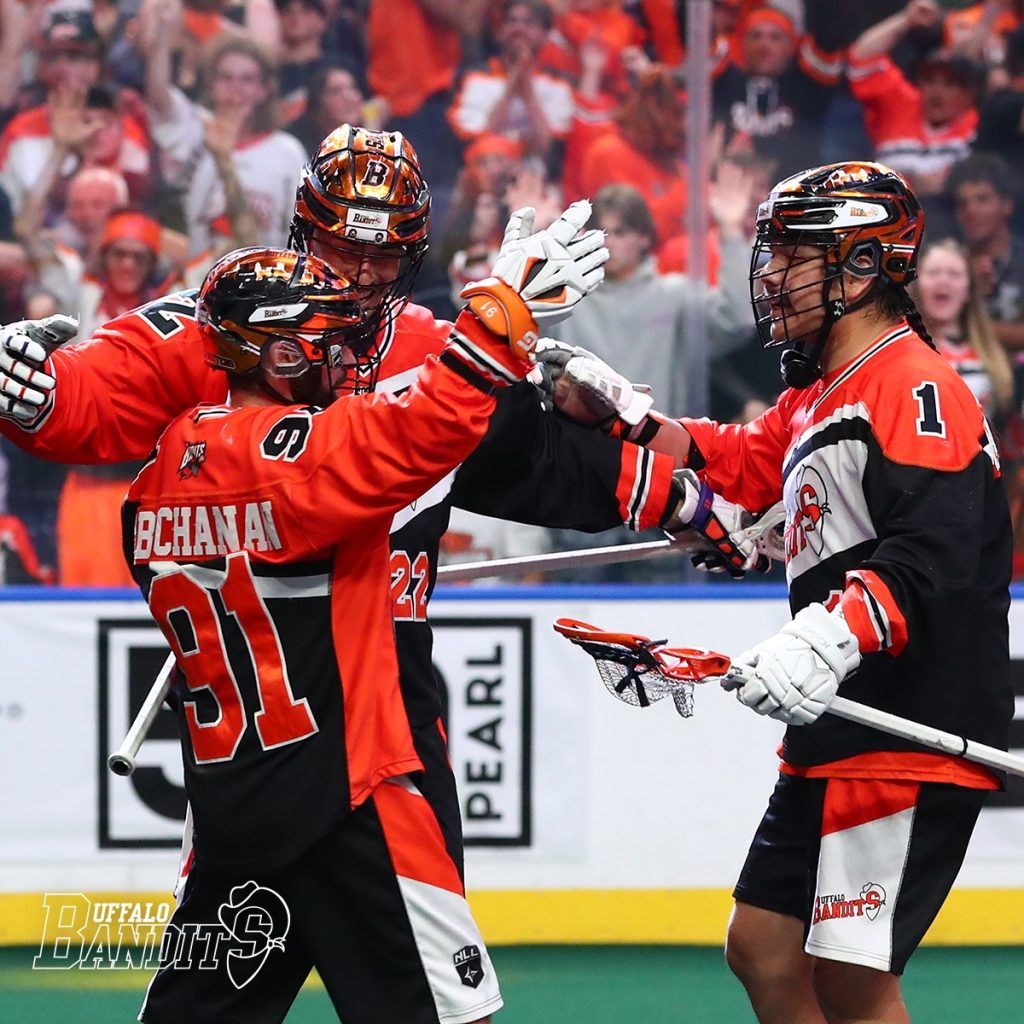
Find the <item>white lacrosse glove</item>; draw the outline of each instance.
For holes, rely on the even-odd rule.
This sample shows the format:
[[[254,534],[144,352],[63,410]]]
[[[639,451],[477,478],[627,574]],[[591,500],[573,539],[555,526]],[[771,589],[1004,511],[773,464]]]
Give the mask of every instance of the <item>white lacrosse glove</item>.
[[[730,674],[721,682],[724,689],[735,690],[739,701],[759,713],[793,725],[811,724],[825,711],[843,680],[860,665],[859,641],[850,630],[839,608],[830,613],[818,602],[804,608],[777,634],[733,659]]]
[[[619,420],[631,427],[637,426],[649,412],[653,404],[649,386],[633,384],[593,353],[582,347],[568,345],[550,338],[539,338],[533,355],[538,365],[528,378],[544,393],[547,403],[572,419],[588,426],[608,427]]]
[[[78,321],[71,317],[57,314],[42,320],[20,321],[0,328],[0,417],[13,421],[26,430],[32,430],[42,421],[51,406],[56,380],[46,369],[46,363],[51,352],[77,334]]]
[[[760,539],[779,518],[772,509],[772,521],[759,528],[757,518],[743,507],[728,501],[717,494],[691,470],[685,469],[674,472],[673,492],[678,502],[674,511],[662,527],[673,539],[683,541],[692,546],[699,541],[704,541],[709,549],[694,556],[693,563],[696,567],[712,572],[728,572],[735,578],[741,578],[749,570],[767,572],[771,567],[771,556]]]
[[[533,234],[535,210],[529,206],[511,213],[492,274],[508,284],[523,298],[540,327],[545,328],[568,317],[577,303],[601,283],[609,251],[604,245],[604,232],[594,229],[576,238],[591,216],[591,204],[584,199],[570,205],[550,227]]]

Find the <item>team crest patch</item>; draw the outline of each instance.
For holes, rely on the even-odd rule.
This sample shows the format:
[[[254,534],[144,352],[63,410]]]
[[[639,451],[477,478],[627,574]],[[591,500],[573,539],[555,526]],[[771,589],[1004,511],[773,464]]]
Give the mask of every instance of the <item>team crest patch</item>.
[[[484,973],[479,947],[472,945],[467,945],[455,953],[453,957],[455,968],[463,984],[475,989],[479,987],[483,979]]]
[[[796,558],[805,548],[810,547],[820,558],[824,549],[824,532],[826,517],[831,514],[826,485],[820,473],[812,467],[806,466],[800,472],[796,488],[796,508],[792,521],[786,529],[786,547],[788,560]]]
[[[861,889],[860,896],[864,903],[864,912],[868,919],[873,921],[886,903],[886,895],[885,890],[880,884],[868,882]]]
[[[866,917],[871,921],[875,920],[881,910],[886,904],[887,897],[884,887],[877,883],[869,882],[863,885],[857,898],[848,898],[844,892],[816,896],[814,906],[811,924],[816,925],[824,921],[849,918]]]
[[[183,480],[197,476],[206,458],[206,448],[207,442],[201,442],[187,443],[179,469],[179,477]]]

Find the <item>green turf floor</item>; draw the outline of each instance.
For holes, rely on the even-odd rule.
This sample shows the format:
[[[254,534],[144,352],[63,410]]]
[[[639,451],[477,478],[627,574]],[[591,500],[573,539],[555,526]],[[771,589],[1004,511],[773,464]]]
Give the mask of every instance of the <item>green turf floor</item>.
[[[496,1018],[497,1024],[747,1024],[754,1020],[741,990],[728,973],[718,949],[688,947],[513,947],[491,950],[501,978],[506,1007]],[[904,989],[914,1024],[1024,1024],[1024,948],[974,948],[970,949],[924,949],[917,953],[905,977]],[[82,971],[34,972],[30,969],[33,950],[0,949],[0,1024],[117,1024],[134,1021],[146,981],[145,974]],[[336,1020],[325,992],[317,985],[307,985],[288,1018],[288,1024],[328,1024]]]

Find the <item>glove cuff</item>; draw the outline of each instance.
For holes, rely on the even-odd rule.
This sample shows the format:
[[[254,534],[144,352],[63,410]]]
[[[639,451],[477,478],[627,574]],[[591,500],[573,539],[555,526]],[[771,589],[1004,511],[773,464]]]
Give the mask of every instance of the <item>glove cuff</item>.
[[[538,327],[530,310],[522,296],[505,282],[494,276],[470,284],[461,290],[459,297],[468,300],[468,308],[488,331],[504,339],[514,356],[531,364],[538,339]]]
[[[490,385],[506,387],[524,378],[536,365],[527,357],[537,342],[536,325],[522,298],[504,282],[492,278],[470,284],[462,290],[461,296],[469,299],[469,306],[461,311],[454,324],[445,353],[454,359],[460,360],[477,376]]]
[[[840,682],[859,667],[861,660],[858,639],[850,629],[840,607],[829,613],[823,604],[815,603],[800,610],[782,631],[803,639],[830,667]]]
[[[704,533],[712,515],[715,496],[714,491],[691,470],[684,469],[675,471],[673,475],[673,489],[677,491],[678,504],[673,514],[663,527],[668,533],[677,532],[683,529],[695,529]]]

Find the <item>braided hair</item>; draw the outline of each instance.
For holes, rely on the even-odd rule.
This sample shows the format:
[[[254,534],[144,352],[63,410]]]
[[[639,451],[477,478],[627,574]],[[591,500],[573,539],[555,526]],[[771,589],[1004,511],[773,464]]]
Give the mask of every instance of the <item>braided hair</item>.
[[[905,318],[908,324],[915,333],[932,348],[936,348],[934,341],[924,323],[923,317],[905,286],[885,279],[880,279],[877,288],[877,303],[879,311],[884,317],[895,318],[900,317]]]
[[[925,325],[923,317],[916,304],[905,288],[901,287],[900,289],[904,315],[909,325],[918,335],[924,341],[934,350],[936,345]]]

